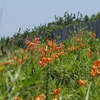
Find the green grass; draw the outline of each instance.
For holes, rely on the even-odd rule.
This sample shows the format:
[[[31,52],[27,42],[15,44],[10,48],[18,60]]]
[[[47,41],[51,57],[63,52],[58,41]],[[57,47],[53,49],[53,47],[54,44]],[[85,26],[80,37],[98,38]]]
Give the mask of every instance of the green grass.
[[[72,37],[71,36],[69,40],[64,41],[63,45],[55,43],[54,40],[52,45],[52,40],[49,44],[51,43],[51,47],[46,44],[48,43],[39,43],[35,42],[38,46],[36,46],[32,44],[28,46],[28,50],[23,53],[22,49],[20,49],[15,52],[13,51],[12,55],[10,54],[4,61],[0,62],[0,69],[1,67],[0,74],[0,100],[14,100],[15,96],[20,98],[20,100],[30,100],[30,98],[35,98],[41,94],[45,94],[46,96],[46,100],[51,100],[54,98],[58,98],[58,100],[100,100],[100,83],[99,85],[100,79],[100,75],[98,74],[94,77],[90,75],[90,72],[93,66],[93,62],[98,60],[100,57],[100,39],[96,39],[93,35],[94,34],[93,32],[89,32],[86,30],[82,30],[78,33],[76,33],[76,36]],[[60,93],[54,96],[54,90],[60,88]],[[87,83],[82,85],[79,84],[79,80],[83,80]],[[85,46],[81,48],[81,44],[85,44]],[[37,49],[32,50],[34,46]],[[53,58],[51,62],[49,58]],[[29,44],[34,42],[29,41]],[[40,65],[41,63],[45,65],[44,66]],[[39,65],[39,61],[42,61],[40,63]],[[52,52],[49,51],[52,49]],[[41,57],[44,56],[44,59]],[[99,68],[98,66],[98,70],[100,71]],[[39,49],[41,49],[40,51],[39,53]],[[53,56],[56,55],[55,57]]]

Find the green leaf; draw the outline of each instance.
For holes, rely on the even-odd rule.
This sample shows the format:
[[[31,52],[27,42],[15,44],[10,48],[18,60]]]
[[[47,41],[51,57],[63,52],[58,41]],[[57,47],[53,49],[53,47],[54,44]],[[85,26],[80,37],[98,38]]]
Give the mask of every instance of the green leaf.
[[[24,84],[23,85],[27,83],[28,78],[32,71],[32,66],[29,67],[31,68],[28,68],[25,78]]]
[[[88,89],[85,100],[89,100],[89,96],[90,88],[91,84],[89,84]]]
[[[26,88],[30,85],[35,81],[42,71],[43,70],[40,70],[36,72],[33,77],[28,80],[26,80],[23,84],[24,87]]]
[[[2,94],[5,94],[6,90],[6,84],[3,78],[2,81],[2,90],[1,88]]]

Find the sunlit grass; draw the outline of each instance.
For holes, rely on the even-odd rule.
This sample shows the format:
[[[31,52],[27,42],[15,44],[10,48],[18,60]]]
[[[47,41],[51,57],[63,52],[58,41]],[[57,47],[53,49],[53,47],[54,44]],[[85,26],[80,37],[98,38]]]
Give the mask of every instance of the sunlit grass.
[[[40,38],[36,38],[32,40],[34,41],[29,41],[28,38],[26,40],[27,48],[23,49],[19,49],[10,53],[10,51],[7,56],[7,57],[0,62],[0,69],[1,67],[0,74],[0,98],[3,100],[16,100],[16,99],[13,98],[17,98],[17,100],[29,100],[35,100],[45,100],[43,99],[50,100],[100,100],[100,83],[99,85],[100,79],[100,49],[100,39],[96,39],[96,35],[94,32],[90,32],[86,30],[81,30],[81,31],[74,36],[75,37],[70,37],[70,39],[58,44],[56,41],[52,40],[48,40],[44,43],[41,43]]]

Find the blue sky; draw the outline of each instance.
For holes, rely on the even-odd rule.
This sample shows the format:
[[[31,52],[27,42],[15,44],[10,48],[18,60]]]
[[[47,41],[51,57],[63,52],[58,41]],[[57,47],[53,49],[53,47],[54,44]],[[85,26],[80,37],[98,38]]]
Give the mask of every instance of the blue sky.
[[[46,23],[51,22],[55,20],[55,15],[61,17],[63,17],[64,14],[67,10],[69,14],[72,13],[74,14],[75,13],[77,14],[79,10],[83,15],[87,15],[89,16],[93,14],[98,14],[96,13],[100,12],[100,0],[0,0],[0,37],[6,36],[4,37],[10,36],[10,37],[14,35],[14,34],[18,32],[19,28],[21,28],[21,33],[27,29],[27,28],[31,30],[35,26],[39,26],[40,24],[44,25]]]

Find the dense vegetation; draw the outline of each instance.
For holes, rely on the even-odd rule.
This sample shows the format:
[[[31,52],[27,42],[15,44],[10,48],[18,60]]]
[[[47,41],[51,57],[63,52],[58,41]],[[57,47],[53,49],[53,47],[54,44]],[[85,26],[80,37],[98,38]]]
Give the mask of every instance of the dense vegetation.
[[[100,79],[100,58],[99,60],[100,54],[100,39],[96,39],[96,34],[92,32],[88,32],[87,30],[81,30],[80,32],[76,34],[76,36],[71,37],[63,43],[57,44],[55,40],[48,40],[44,43],[40,43],[40,38],[36,38],[31,41],[26,38],[26,40],[27,48],[23,49],[19,49],[15,51],[8,54],[8,57],[3,58],[0,63],[0,98],[3,100],[30,100],[31,97],[31,100],[43,100],[46,98],[46,100],[51,100],[51,99],[55,100],[59,100],[60,98],[64,98],[70,100],[76,99],[77,100],[100,100],[100,83],[99,85]]]
[[[6,42],[2,42],[1,49],[2,53],[4,54],[3,58],[0,59],[0,100],[67,100],[100,100],[100,65],[100,39],[96,38],[96,33],[92,32],[89,31],[84,28],[83,28],[77,33],[73,32],[71,33],[72,35],[62,43],[58,43],[54,40],[48,38],[45,42],[41,42],[41,38],[34,38],[31,42],[28,37],[25,38],[25,42],[27,46],[26,48],[21,48],[15,47],[16,45],[9,46],[9,42],[11,38],[6,39]],[[7,48],[10,48],[9,52],[6,52]],[[20,38],[24,35],[22,35],[20,33]],[[91,21],[89,18],[88,21],[90,20]],[[57,25],[60,26],[60,24]]]
[[[37,27],[35,26],[31,31],[30,29],[26,29],[23,33],[19,32],[21,31],[21,28],[19,28],[18,32],[17,32],[12,36],[14,37],[8,37],[4,38],[6,37],[1,37],[0,41],[0,45],[2,53],[2,54],[6,54],[5,53],[4,49],[8,49],[6,50],[10,49],[7,47],[11,46],[15,48],[20,47],[21,43],[22,45],[22,40],[28,36],[29,37],[31,37],[35,35],[44,33],[48,35],[48,38],[51,31],[52,32],[54,30],[62,28],[67,26],[79,24],[81,23],[92,22],[97,20],[100,19],[100,13],[95,14],[97,15],[94,14],[90,16],[90,17],[86,15],[84,17],[79,11],[77,15],[75,14],[71,14],[73,13],[69,14],[68,12],[65,12],[63,17],[56,17],[56,14],[55,17],[55,21],[47,23],[48,24],[43,25],[39,24],[41,25]],[[4,48],[5,47],[7,48]]]

